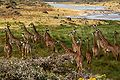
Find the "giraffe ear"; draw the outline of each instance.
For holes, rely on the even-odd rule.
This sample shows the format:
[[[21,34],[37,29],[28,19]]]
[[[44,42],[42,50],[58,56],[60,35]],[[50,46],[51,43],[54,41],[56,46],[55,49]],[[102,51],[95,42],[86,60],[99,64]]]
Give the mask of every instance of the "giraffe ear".
[[[95,31],[90,34],[94,35]]]
[[[6,22],[5,26],[10,27],[11,26],[9,22]]]
[[[85,42],[85,40],[82,40],[82,42]]]
[[[82,39],[80,38],[82,37],[78,36],[79,39]]]
[[[49,31],[49,29],[47,28],[44,29],[47,31]]]
[[[119,33],[115,30],[114,33],[117,34]]]
[[[23,41],[20,41],[21,44],[23,44]]]
[[[32,21],[28,26],[34,25]]]
[[[2,32],[6,32],[7,28],[4,28],[2,31]]]
[[[76,29],[75,28],[72,32],[72,33],[76,33]]]
[[[77,43],[81,42],[79,41],[75,42]]]
[[[88,39],[88,36],[85,38]]]
[[[69,36],[73,33],[71,32],[67,34]]]
[[[56,43],[60,43],[60,41],[56,41]]]

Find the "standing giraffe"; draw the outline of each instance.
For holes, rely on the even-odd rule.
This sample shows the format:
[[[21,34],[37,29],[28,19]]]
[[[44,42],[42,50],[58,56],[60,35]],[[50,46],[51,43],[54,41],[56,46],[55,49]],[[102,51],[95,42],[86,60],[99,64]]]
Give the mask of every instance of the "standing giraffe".
[[[22,34],[22,36],[24,40],[25,41],[21,41],[22,45],[21,47],[22,55],[22,60],[25,56],[26,57],[30,54],[32,50],[31,46],[29,42],[29,39],[28,41],[24,34]]]
[[[23,41],[21,41],[21,45],[22,43],[21,48],[22,58],[23,60],[25,56],[26,58],[25,53],[25,47],[26,43]]]
[[[74,52],[77,52],[78,48],[78,47],[75,37],[75,32],[76,34],[75,28],[71,33],[72,44],[72,48]]]
[[[9,37],[7,33],[6,28],[5,29],[5,37],[6,39],[5,40],[6,42],[4,46],[4,51],[6,54],[6,58],[10,58],[10,57],[12,53],[12,47],[10,43],[9,42]]]
[[[10,44],[15,43],[18,48],[18,50],[21,50],[21,44],[20,40],[13,35],[9,27],[11,26],[7,25],[7,29],[6,30],[8,34],[9,38],[9,40]]]
[[[102,48],[105,53],[110,52],[110,50],[117,61],[118,53],[118,48],[115,46],[109,43],[107,39],[105,38],[100,30],[97,30],[96,33],[99,39],[101,48]],[[107,55],[109,55],[108,53]]]
[[[64,44],[66,43],[60,42],[59,42],[61,46],[64,50],[66,54],[75,54],[75,52],[71,49],[73,48],[69,48]]]
[[[95,36],[96,36],[99,42],[100,43],[97,43],[100,49],[100,46],[103,50],[106,56],[106,53],[108,55],[107,51],[108,52],[110,52],[110,49],[107,47],[112,46],[108,41],[103,35],[101,31],[100,30],[96,30],[95,32]]]
[[[82,42],[81,37],[78,42],[79,42],[78,50],[77,51],[75,55],[76,55],[75,60],[76,60],[77,68],[77,69],[81,71],[82,69],[83,64],[82,61]]]
[[[24,35],[27,39],[28,40],[32,40],[32,42],[34,42],[33,37],[34,39],[34,35],[29,32],[25,26],[25,24],[20,22],[18,23],[20,23],[20,27],[23,29],[24,33]]]
[[[114,38],[113,36],[114,40],[114,45],[120,45],[118,43],[118,39],[119,33],[116,31],[114,31]]]
[[[92,49],[94,58],[95,56],[96,58],[99,54],[100,49],[97,44],[97,39],[95,35],[95,32],[93,32],[93,48]]]
[[[43,40],[43,36],[39,34],[35,27],[36,26],[32,23],[30,23],[29,26],[33,26],[32,27],[34,31],[34,35],[33,33],[34,37],[34,42],[40,42],[38,41],[42,42]]]
[[[46,46],[51,48],[53,50],[51,51],[56,51],[55,48],[55,41],[50,35],[48,32],[49,30],[46,29],[44,37],[44,39]]]
[[[116,30],[114,33],[114,46],[116,51],[117,61],[120,57],[120,45],[119,45],[117,40],[120,38],[118,38],[119,34]]]
[[[86,55],[87,63],[90,64],[92,59],[92,56],[91,58],[92,54],[90,50],[89,41],[88,36],[87,38],[87,46]]]
[[[74,29],[71,34],[72,43],[72,47],[73,51],[75,54],[75,58],[78,70],[82,70],[82,50],[81,52],[82,46],[82,41],[80,37],[78,42],[81,44],[78,44],[75,38],[75,36],[76,30]]]

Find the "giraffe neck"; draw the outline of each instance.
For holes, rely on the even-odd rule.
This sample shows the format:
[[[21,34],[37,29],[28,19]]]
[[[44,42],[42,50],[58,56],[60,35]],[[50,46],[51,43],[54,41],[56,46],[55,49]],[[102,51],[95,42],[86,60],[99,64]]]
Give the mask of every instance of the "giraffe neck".
[[[81,39],[78,47],[78,55],[81,55],[82,44],[82,40]]]
[[[34,28],[35,33],[38,33],[35,27],[35,25],[33,25],[33,30]]]
[[[73,44],[76,44],[75,36],[73,35],[71,36]]]
[[[105,41],[107,41],[105,37],[104,36],[101,31],[98,32],[101,34],[99,34],[101,38]]]
[[[25,28],[25,24],[23,27],[25,32],[28,32],[26,26]]]
[[[117,39],[118,41],[118,36],[115,32],[114,34],[114,44],[117,44],[118,43]]]
[[[6,44],[10,43],[9,42],[9,38],[6,30],[5,32],[5,36]]]
[[[7,27],[8,31],[8,34],[10,38],[14,38],[14,37],[10,29],[8,28],[10,27]]]
[[[79,46],[82,47],[82,40],[80,40]]]
[[[108,41],[104,36],[100,30],[98,34],[99,39],[101,39],[104,43],[108,45],[110,43]]]
[[[26,41],[27,39],[24,34],[22,34],[23,40]]]
[[[62,47],[65,51],[69,51],[68,50],[65,44],[64,43],[60,43]]]
[[[52,38],[48,32],[46,30],[45,36],[49,38],[49,39],[53,39]]]
[[[89,39],[87,39],[87,51],[89,51]]]
[[[93,37],[94,35],[93,40],[94,46],[98,45],[97,44],[97,39],[94,33],[93,32]]]

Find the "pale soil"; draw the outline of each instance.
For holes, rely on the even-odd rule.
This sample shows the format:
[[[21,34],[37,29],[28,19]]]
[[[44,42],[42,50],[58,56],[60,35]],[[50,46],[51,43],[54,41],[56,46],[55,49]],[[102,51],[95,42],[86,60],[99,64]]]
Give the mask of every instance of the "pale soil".
[[[29,6],[23,5],[21,7],[19,6],[17,7],[21,9],[16,9],[16,11],[21,12],[19,13],[23,16],[14,15],[2,16],[0,16],[0,28],[4,28],[5,27],[5,23],[3,22],[9,22],[13,23],[18,22],[20,21],[25,23],[27,25],[32,22],[36,23],[36,24],[40,23],[38,24],[44,25],[55,26],[55,27],[62,24],[71,25],[82,25],[87,24],[84,22],[89,21],[86,23],[90,25],[95,24],[99,24],[99,23],[103,24],[103,22],[101,21],[95,20],[91,20],[77,19],[73,19],[70,21],[63,17],[65,16],[69,16],[84,15],[94,14],[98,13],[102,13],[104,11],[97,11],[83,10],[79,10],[79,11],[70,9],[54,8],[41,7],[40,5],[34,6]],[[103,6],[103,3],[99,3],[94,4],[79,4],[83,6],[87,5],[92,6],[99,5]],[[11,11],[7,9],[4,9],[4,6],[2,6],[1,8],[0,6],[0,10],[2,10]],[[15,24],[11,27],[15,27],[13,28],[17,27],[16,28],[20,27],[15,25],[17,24]],[[43,12],[46,11],[48,12],[48,14]],[[77,4],[73,4],[71,5],[75,5]],[[104,4],[107,5],[107,4],[108,3]],[[11,10],[12,11],[12,8]]]
[[[82,11],[73,10],[58,8],[60,9],[56,8],[48,8],[37,6],[29,6],[23,5],[25,6],[20,7],[20,9],[17,9],[18,13],[19,11],[22,16],[13,15],[1,16],[0,17],[0,28],[4,28],[5,27],[5,23],[3,22],[9,22],[13,23],[18,22],[20,21],[25,23],[27,25],[32,22],[36,23],[36,24],[38,23],[43,25],[56,26],[61,24],[74,25],[81,25],[85,23],[85,20],[81,19],[77,20],[79,19],[73,19],[70,21],[64,18],[63,16],[68,16],[68,15],[70,16],[77,15],[90,14],[95,11],[90,11],[80,10]],[[11,27],[15,27],[13,28],[17,27],[16,28],[20,27],[15,25],[17,24],[15,24]],[[49,14],[45,13],[42,13],[45,11],[49,12],[47,13]],[[3,7],[1,8],[0,9],[1,9],[5,8]]]
[[[93,2],[89,3],[80,3],[76,4],[72,2],[64,2],[64,4],[74,5],[79,6],[105,6],[107,9],[115,11],[120,12],[120,0],[110,0],[112,1],[102,2],[97,2],[91,3]]]

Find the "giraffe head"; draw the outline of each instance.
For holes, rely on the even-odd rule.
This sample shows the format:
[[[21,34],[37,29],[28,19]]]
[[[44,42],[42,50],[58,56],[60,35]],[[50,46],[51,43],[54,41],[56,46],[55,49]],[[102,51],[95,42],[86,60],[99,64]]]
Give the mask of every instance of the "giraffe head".
[[[5,24],[8,29],[10,26],[11,26],[9,22],[5,22],[7,23]]]
[[[78,36],[78,39],[76,43],[80,43],[81,42],[81,38],[82,37]]]
[[[114,31],[114,34],[120,34],[116,31]]]
[[[90,40],[89,36],[87,36],[86,41],[89,42]]]
[[[61,42],[58,40],[54,42],[56,43],[54,44],[59,44]]]
[[[47,27],[45,31],[48,32],[49,30]]]
[[[34,25],[34,23],[32,22],[27,26],[33,27]]]
[[[1,31],[3,32],[7,32],[7,28],[5,28]]]
[[[77,32],[76,29],[73,29],[72,33],[75,34]]]
[[[18,24],[20,27],[26,25],[22,22],[18,22]]]
[[[92,32],[93,37],[94,36],[96,32],[94,32],[96,31]]]

